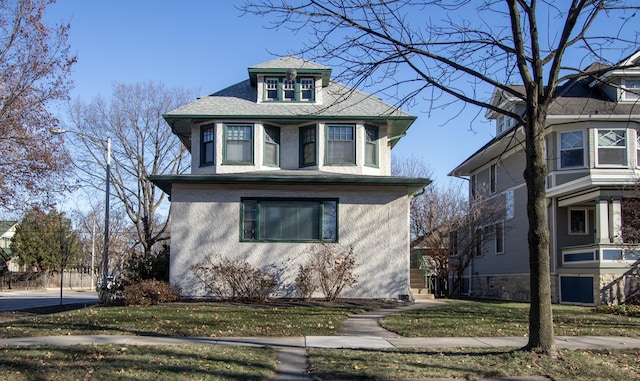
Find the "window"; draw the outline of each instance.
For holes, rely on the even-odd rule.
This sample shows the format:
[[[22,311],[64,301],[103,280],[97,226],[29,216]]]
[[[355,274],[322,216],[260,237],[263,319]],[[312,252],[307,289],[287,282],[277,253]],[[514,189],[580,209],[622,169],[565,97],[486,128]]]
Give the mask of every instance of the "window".
[[[263,100],[273,102],[312,102],[315,98],[315,79],[312,77],[303,77],[290,80],[283,77],[266,77],[264,80],[264,88],[265,90]]]
[[[500,222],[500,223],[495,224],[495,250],[497,254],[503,253],[504,251],[504,223]]]
[[[477,188],[477,177],[475,174],[470,176],[470,190],[471,196],[474,200],[476,198]]]
[[[299,161],[300,167],[303,167],[316,165],[316,126],[311,126],[301,127],[299,131],[300,148]]]
[[[327,149],[326,164],[355,164],[355,154],[354,125],[327,125]]]
[[[496,164],[492,164],[490,167],[490,193],[495,193],[497,188],[496,174],[497,168]]]
[[[280,148],[280,130],[278,127],[270,126],[264,126],[264,155],[263,159],[264,165],[273,166],[279,166]]]
[[[202,126],[201,133],[201,140],[200,163],[202,166],[206,165],[210,165],[214,164],[215,152],[215,145],[214,141],[215,133],[214,126],[212,125]]]
[[[279,98],[279,79],[277,78],[266,78],[265,81],[265,91],[266,93],[265,100],[272,101],[277,101]]]
[[[241,235],[241,241],[291,241],[314,242],[337,242],[338,200],[300,199],[296,200],[280,199],[242,199],[241,224],[242,228]]]
[[[569,209],[569,234],[578,235],[582,235],[587,234],[588,227],[587,225],[588,221],[587,216],[587,209]]]
[[[635,101],[640,99],[640,79],[628,79],[623,81],[623,100],[631,100]]]
[[[583,131],[573,131],[571,132],[564,132],[560,134],[560,168],[580,167],[584,167],[584,144]]]
[[[626,130],[603,129],[605,130],[597,130],[597,143],[598,147],[597,152],[597,163],[600,165],[606,165],[625,166],[627,162],[626,157]]]
[[[253,164],[253,125],[239,124],[225,124],[224,164]]]
[[[314,97],[314,79],[312,78],[301,78],[300,81],[300,100],[303,101],[313,101]]]
[[[457,255],[458,253],[458,238],[457,231],[454,230],[449,233],[449,240],[450,254],[453,255]]]
[[[482,233],[482,229],[476,229],[474,236],[475,254],[476,257],[482,256],[483,246]]]
[[[379,135],[378,128],[374,127],[366,126],[365,129],[365,165],[374,167],[378,167],[378,141]]]
[[[636,130],[636,166],[639,167],[640,167],[640,131]]]

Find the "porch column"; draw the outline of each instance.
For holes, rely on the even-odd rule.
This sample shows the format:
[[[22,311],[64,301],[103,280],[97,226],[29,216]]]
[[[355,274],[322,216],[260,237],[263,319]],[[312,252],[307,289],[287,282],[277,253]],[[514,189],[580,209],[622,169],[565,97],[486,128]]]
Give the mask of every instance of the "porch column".
[[[609,228],[609,212],[608,201],[605,199],[596,200],[595,218],[596,242],[601,244],[604,243],[610,243]]]
[[[614,243],[622,243],[622,223],[621,200],[619,199],[613,199],[609,205],[609,210],[610,236]]]

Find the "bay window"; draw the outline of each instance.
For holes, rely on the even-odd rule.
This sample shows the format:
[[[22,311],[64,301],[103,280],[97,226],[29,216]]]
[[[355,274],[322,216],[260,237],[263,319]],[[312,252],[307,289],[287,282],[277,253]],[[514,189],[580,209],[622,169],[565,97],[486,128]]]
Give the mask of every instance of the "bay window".
[[[355,125],[327,125],[327,134],[326,145],[327,147],[326,164],[355,164],[355,141],[354,137],[355,133]]]
[[[584,135],[583,131],[573,131],[571,132],[564,132],[560,133],[560,168],[583,167],[584,165]]]
[[[599,129],[597,132],[597,163],[601,165],[627,166],[626,141],[626,130],[614,129]]]
[[[253,125],[249,124],[224,124],[224,164],[253,164]]]

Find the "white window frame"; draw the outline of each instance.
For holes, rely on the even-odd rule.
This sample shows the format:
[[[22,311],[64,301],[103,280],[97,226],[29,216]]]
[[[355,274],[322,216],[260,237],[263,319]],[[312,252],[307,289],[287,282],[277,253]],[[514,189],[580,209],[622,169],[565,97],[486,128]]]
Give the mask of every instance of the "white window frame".
[[[607,128],[605,129],[596,129],[596,136],[595,134],[596,142],[596,165],[599,167],[614,167],[621,168],[628,167],[628,161],[627,146],[628,134],[626,129],[616,128]],[[619,132],[622,131],[624,136],[624,145],[622,146],[617,145],[609,146],[600,146],[601,139],[600,138],[600,133],[605,131],[605,135],[611,132]],[[607,150],[622,150],[624,156],[623,163],[600,163],[600,149]]]
[[[622,82],[622,100],[627,101],[636,101],[640,100],[640,79],[634,79],[624,79]],[[633,91],[628,91],[627,89],[631,89]]]
[[[585,235],[589,234],[589,218],[588,209],[584,208],[569,208],[568,213],[568,235]],[[584,231],[573,231],[572,224],[572,212],[581,212],[584,217]]]
[[[497,164],[493,164],[490,166],[489,173],[490,180],[489,182],[490,194],[493,194],[497,192]]]
[[[567,169],[584,168],[586,163],[586,152],[585,137],[586,135],[584,130],[575,130],[573,131],[565,131],[559,133],[558,142],[558,168],[563,169]],[[562,153],[565,151],[581,150],[582,150],[582,164],[578,165],[563,165],[562,158]],[[563,135],[575,134],[579,132],[582,136],[582,144],[581,148],[574,146],[563,148]]]

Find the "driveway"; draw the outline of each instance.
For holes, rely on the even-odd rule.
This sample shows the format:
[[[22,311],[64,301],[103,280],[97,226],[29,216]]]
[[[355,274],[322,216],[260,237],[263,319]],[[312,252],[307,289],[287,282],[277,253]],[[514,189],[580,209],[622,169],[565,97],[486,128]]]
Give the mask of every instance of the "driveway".
[[[60,289],[49,289],[47,290],[42,290],[26,291],[22,290],[16,291],[4,291],[0,292],[0,312],[21,310],[30,308],[51,306],[60,304]],[[63,289],[63,304],[69,304],[84,303],[88,304],[97,303],[98,299],[97,292],[86,290],[71,290]]]

